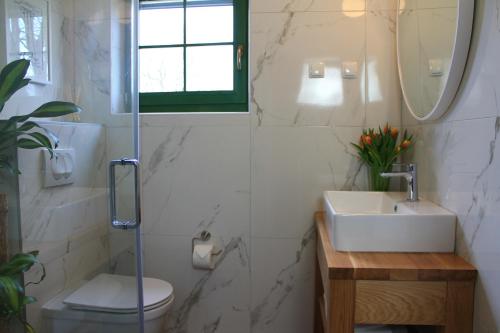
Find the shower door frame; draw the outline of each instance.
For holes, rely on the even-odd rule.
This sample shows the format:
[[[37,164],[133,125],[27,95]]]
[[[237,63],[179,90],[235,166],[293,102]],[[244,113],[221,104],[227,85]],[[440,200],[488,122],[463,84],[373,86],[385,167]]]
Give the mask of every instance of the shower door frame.
[[[132,0],[131,33],[131,78],[132,104],[134,136],[134,158],[140,163],[141,159],[140,138],[139,96],[139,0]],[[144,333],[144,303],[143,280],[142,242],[141,224],[135,229],[136,253],[136,276],[137,288],[138,310],[139,332]],[[139,170],[139,182],[138,186],[139,192],[134,195],[138,196],[142,190],[140,178],[140,167]],[[139,201],[140,204],[140,196]]]
[[[138,325],[139,333],[144,333],[144,304],[142,246],[141,223],[141,183],[140,154],[141,156],[140,141],[139,93],[139,54],[138,50],[139,14],[139,0],[130,0],[131,5],[130,52],[131,65],[130,72],[131,106],[132,113],[133,139],[133,148],[134,154],[131,158],[125,157],[119,160],[113,160],[109,162],[109,221],[112,228],[113,228],[135,233],[135,264],[137,295]],[[115,168],[117,165],[126,166],[132,166],[134,169],[134,183],[135,221],[121,221],[117,219],[115,175]]]

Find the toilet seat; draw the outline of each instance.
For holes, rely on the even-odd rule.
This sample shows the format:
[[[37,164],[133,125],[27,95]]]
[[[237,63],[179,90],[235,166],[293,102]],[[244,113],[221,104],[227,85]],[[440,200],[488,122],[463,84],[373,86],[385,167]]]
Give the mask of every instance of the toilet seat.
[[[129,314],[137,312],[137,286],[135,277],[106,274],[101,274],[89,281],[63,300],[64,304],[75,310],[90,311],[120,314]],[[145,311],[150,311],[165,305],[173,300],[173,288],[170,283],[157,279],[147,278],[143,278],[144,298],[144,307]]]

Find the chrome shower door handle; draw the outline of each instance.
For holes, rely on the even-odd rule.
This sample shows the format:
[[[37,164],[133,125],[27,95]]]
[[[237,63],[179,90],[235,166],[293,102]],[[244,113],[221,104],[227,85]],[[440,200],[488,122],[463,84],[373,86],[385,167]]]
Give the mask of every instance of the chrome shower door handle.
[[[109,189],[110,193],[109,198],[110,214],[111,224],[113,228],[125,230],[138,228],[141,223],[141,209],[140,186],[140,162],[136,159],[127,159],[125,158],[120,160],[111,160],[109,167]],[[120,166],[124,167],[128,166],[132,166],[134,170],[134,186],[135,194],[134,192],[135,204],[135,220],[119,220],[118,218],[116,200],[116,171],[115,173],[116,166]]]

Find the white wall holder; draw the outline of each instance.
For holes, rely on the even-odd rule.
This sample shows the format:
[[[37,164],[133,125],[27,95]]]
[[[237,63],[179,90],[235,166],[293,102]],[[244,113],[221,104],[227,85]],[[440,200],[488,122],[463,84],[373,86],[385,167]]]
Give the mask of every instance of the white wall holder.
[[[44,187],[46,188],[72,184],[76,181],[74,175],[76,166],[75,159],[75,149],[57,149],[53,150],[53,157],[47,149],[42,150],[44,165],[42,172],[44,180]]]
[[[193,259],[192,262],[193,268],[197,269],[206,270],[211,270],[215,269],[217,262],[218,262],[223,251],[222,249],[211,241],[212,235],[207,231],[203,231],[200,235],[192,239],[192,255]]]

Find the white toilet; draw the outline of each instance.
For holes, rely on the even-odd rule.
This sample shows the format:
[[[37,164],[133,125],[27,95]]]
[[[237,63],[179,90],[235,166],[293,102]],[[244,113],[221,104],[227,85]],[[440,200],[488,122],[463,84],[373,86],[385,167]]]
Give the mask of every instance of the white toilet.
[[[68,333],[72,332],[85,333],[136,333],[138,329],[137,310],[137,296],[136,279],[132,277],[106,274],[100,274],[77,289],[65,291],[44,305],[42,309],[43,323],[43,333]],[[170,283],[158,279],[144,278],[143,283],[144,288],[145,328],[145,333],[160,333],[174,300],[173,289]]]

